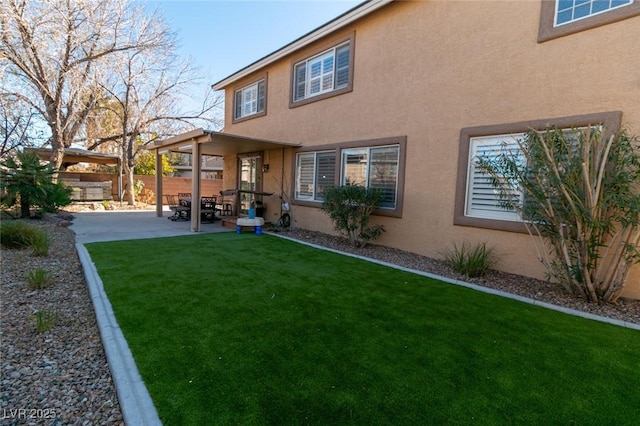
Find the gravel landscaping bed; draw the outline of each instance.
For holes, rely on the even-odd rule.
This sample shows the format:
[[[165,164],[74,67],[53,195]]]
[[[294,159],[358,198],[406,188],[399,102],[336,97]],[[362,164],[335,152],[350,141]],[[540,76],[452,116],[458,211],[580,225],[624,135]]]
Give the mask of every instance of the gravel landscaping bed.
[[[49,257],[34,257],[31,249],[13,250],[1,249],[2,266],[0,275],[1,325],[0,329],[1,425],[116,425],[123,424],[122,416],[101,340],[87,286],[75,246],[75,233],[66,227],[70,223],[62,216],[48,216],[46,220],[31,220],[27,222],[44,229],[50,237]],[[28,273],[38,268],[49,271],[55,279],[48,288],[32,290],[28,289]],[[34,313],[39,310],[53,312],[58,319],[49,331],[37,332]]]
[[[34,257],[30,250],[0,250],[2,265],[0,273],[1,320],[0,324],[1,392],[2,425],[16,424],[115,425],[124,424],[117,397],[101,341],[86,283],[75,247],[75,233],[67,228],[72,217],[64,213],[28,222],[46,230],[50,238],[50,255],[46,257]],[[352,248],[346,239],[310,231],[294,230],[280,233],[284,236],[446,277],[459,279],[523,296],[582,311],[640,324],[640,301],[620,299],[617,304],[590,304],[564,293],[559,286],[520,276],[493,271],[483,279],[468,279],[455,273],[440,261],[395,249],[374,245],[359,249]],[[52,272],[54,284],[42,290],[29,290],[27,278],[29,271],[39,268]],[[39,310],[49,310],[56,313],[58,319],[49,332],[36,332],[34,313]]]

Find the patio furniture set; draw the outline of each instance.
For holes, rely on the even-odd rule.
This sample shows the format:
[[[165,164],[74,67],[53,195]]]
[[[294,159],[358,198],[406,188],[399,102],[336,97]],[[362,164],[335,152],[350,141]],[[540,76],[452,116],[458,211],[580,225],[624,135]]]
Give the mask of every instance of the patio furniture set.
[[[218,196],[203,196],[200,200],[200,206],[201,219],[213,222],[216,220],[216,214],[219,216],[231,216],[233,212],[232,209],[232,203],[222,195]],[[190,220],[191,216],[191,210],[192,200],[191,193],[178,193],[178,195],[165,195],[169,209],[174,213],[168,219],[173,221],[186,220]]]

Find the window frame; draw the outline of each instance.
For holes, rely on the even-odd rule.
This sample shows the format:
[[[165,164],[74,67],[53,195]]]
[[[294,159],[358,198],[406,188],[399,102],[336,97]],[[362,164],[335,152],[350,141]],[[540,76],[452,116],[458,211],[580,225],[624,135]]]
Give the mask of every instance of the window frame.
[[[372,163],[374,155],[374,151],[391,147],[397,147],[396,172],[399,167],[400,148],[398,144],[390,144],[388,145],[381,145],[351,148],[345,148],[341,149],[340,168],[340,185],[346,185],[347,174],[346,172],[347,166],[346,159],[346,155],[350,154],[355,155],[362,154],[366,154],[366,164],[364,172],[364,186],[368,188],[372,186]],[[379,209],[388,209],[393,210],[398,201],[398,180],[396,175],[394,193],[395,191],[395,205],[391,207],[383,206]]]
[[[560,128],[583,127],[598,125],[602,125],[604,129],[604,136],[608,137],[620,130],[622,119],[622,111],[609,111],[607,112],[552,118],[493,125],[462,128],[460,133],[454,213],[454,225],[524,233],[528,232],[523,221],[518,221],[484,218],[472,216],[468,216],[466,212],[467,188],[472,139],[478,137],[508,135],[524,133],[532,129],[537,130],[543,130],[550,126]]]
[[[294,195],[293,199],[306,202],[323,202],[323,199],[319,197],[318,182],[318,173],[319,155],[328,154],[334,154],[334,185],[336,180],[335,173],[336,172],[335,165],[336,161],[335,157],[337,153],[335,149],[333,150],[307,151],[303,152],[297,152],[295,155],[295,169],[294,174],[295,178],[293,187]],[[299,197],[297,189],[298,185],[298,168],[299,164],[298,160],[304,155],[313,155],[312,192],[311,197],[307,198],[297,198]]]
[[[355,31],[345,35],[343,35],[332,38],[319,45],[310,52],[298,55],[291,60],[290,71],[290,83],[289,108],[294,108],[311,103],[347,93],[353,91],[354,60],[355,56]],[[312,96],[307,96],[306,93],[304,98],[297,100],[295,98],[297,81],[296,76],[297,66],[303,63],[307,64],[310,61],[328,53],[333,50],[334,73],[336,73],[336,53],[338,49],[347,44],[349,45],[349,54],[348,81],[346,86],[336,89],[326,90]],[[308,88],[309,84],[309,79],[305,77],[305,92]],[[334,74],[333,78],[335,83],[336,75]]]
[[[232,124],[238,123],[255,118],[267,115],[268,83],[267,74],[265,74],[253,79],[248,83],[233,91],[232,117]],[[237,103],[237,94],[241,92],[244,98],[244,91],[256,85],[256,103],[259,103],[259,84],[264,83],[264,106],[262,111],[258,111],[247,115],[243,115],[240,117],[236,117]]]
[[[640,15],[640,0],[635,0],[630,4],[611,9],[579,19],[559,25],[555,26],[556,18],[557,0],[541,0],[541,7],[539,29],[537,42],[540,43],[568,35],[616,22]]]
[[[293,174],[294,184],[292,190],[291,203],[295,205],[320,208],[323,201],[317,200],[308,200],[296,199],[296,188],[295,188],[298,154],[313,152],[318,153],[332,151],[336,153],[334,185],[340,185],[343,180],[342,163],[343,151],[357,149],[370,149],[381,148],[387,146],[398,146],[398,157],[396,187],[396,203],[395,208],[388,207],[376,209],[373,214],[380,216],[397,217],[402,217],[404,196],[407,136],[400,136],[368,140],[354,141],[311,147],[306,147],[297,149],[293,158]]]

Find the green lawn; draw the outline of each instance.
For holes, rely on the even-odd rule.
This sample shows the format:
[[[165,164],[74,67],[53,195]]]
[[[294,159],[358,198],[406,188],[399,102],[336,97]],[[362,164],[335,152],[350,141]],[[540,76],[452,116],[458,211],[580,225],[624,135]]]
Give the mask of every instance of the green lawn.
[[[567,315],[306,246],[267,235],[225,233],[159,239],[88,244],[88,248],[141,373],[165,425],[331,424],[392,425],[457,424],[638,424],[640,420],[640,332]]]

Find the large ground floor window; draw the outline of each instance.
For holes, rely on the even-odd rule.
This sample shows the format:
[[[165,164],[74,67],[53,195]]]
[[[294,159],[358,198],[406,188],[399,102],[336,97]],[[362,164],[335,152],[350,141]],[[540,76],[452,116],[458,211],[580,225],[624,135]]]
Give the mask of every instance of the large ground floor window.
[[[530,130],[543,130],[551,126],[574,133],[578,137],[576,129],[602,125],[606,134],[613,134],[619,130],[621,124],[622,112],[610,112],[494,125],[465,128],[461,129],[454,217],[454,224],[461,225],[521,232],[527,231],[518,212],[505,208],[500,198],[499,191],[492,186],[489,176],[477,169],[475,164],[478,157],[498,155],[502,150],[519,151],[517,140],[524,138],[524,133]],[[511,196],[526,205],[526,200],[520,193],[520,189],[514,187]]]
[[[357,185],[380,189],[385,196],[379,214],[394,216],[401,216],[403,188],[404,184],[404,159],[406,147],[406,137],[398,137],[364,141],[351,142],[302,150],[296,154],[294,201],[300,204],[319,205],[324,199],[323,193],[329,186],[346,185]]]

